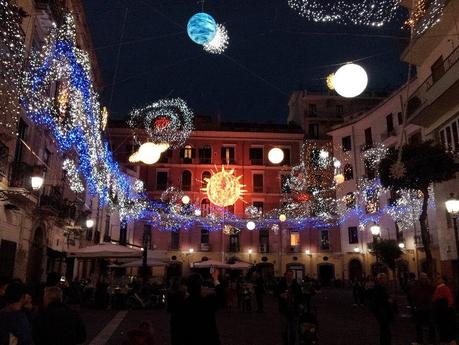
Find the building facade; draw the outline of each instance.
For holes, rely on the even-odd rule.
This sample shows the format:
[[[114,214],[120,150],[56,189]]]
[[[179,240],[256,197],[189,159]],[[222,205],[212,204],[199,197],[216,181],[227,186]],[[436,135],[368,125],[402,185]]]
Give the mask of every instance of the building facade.
[[[77,248],[83,245],[80,237],[85,219],[90,216],[91,210],[89,200],[84,193],[76,194],[70,190],[62,168],[64,156],[58,149],[49,132],[38,127],[27,118],[21,110],[16,123],[12,123],[12,129],[0,126],[1,137],[0,142],[1,159],[0,180],[0,276],[20,278],[32,285],[38,284],[46,279],[47,273],[54,272],[72,278],[73,260],[66,257],[66,252],[73,248]],[[69,11],[75,14],[75,20],[78,31],[78,45],[85,50],[92,51],[92,45],[84,17],[84,13],[81,2],[75,0],[49,1],[34,1],[20,0],[15,2],[15,9],[21,18],[22,38],[26,53],[24,66],[27,66],[29,55],[40,48],[54,23],[62,23],[64,13]],[[43,187],[36,191],[31,188],[31,176],[40,176],[44,178]],[[2,102],[20,102],[16,94],[14,100],[2,100]],[[100,81],[97,68],[93,78]],[[93,60],[93,66],[97,66],[97,62]]]

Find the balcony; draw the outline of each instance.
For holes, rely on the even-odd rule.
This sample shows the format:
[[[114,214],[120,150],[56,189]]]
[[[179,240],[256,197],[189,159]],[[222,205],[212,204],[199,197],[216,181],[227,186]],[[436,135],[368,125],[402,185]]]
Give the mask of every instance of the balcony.
[[[391,129],[393,130],[383,132],[380,136],[381,141],[384,141],[392,137],[396,137],[397,135],[397,131],[395,129]]]
[[[443,65],[442,74],[431,74],[412,94],[408,102],[407,114],[409,122],[422,126],[427,127],[431,126],[441,115],[447,112],[457,104],[457,96],[459,92],[459,48],[458,46],[449,56],[444,59]]]
[[[300,245],[291,245],[287,247],[287,252],[290,253],[300,253],[301,251]]]
[[[211,158],[204,158],[200,157],[199,160],[199,164],[211,164]]]
[[[251,165],[256,165],[260,166],[264,165],[263,159],[261,158],[254,158],[249,161],[251,161]]]
[[[200,251],[203,252],[207,252],[211,251],[211,247],[209,243],[200,243]]]
[[[63,203],[62,188],[58,186],[44,186],[40,199],[39,205],[40,207],[40,211],[46,213],[57,216],[60,212]]]
[[[256,193],[263,193],[264,189],[263,186],[254,186],[253,188],[253,192]]]
[[[446,37],[455,29],[455,25],[457,10],[459,7],[459,0],[445,0],[445,4],[443,11],[437,10],[438,14],[433,14],[428,10],[424,17],[420,19],[414,27],[414,36],[412,44],[407,47],[403,53],[401,58],[404,61],[417,66],[422,65],[429,56],[442,41]],[[425,24],[424,18],[428,18],[439,19],[433,26],[429,26],[427,30],[422,29]],[[403,5],[407,2],[411,2],[411,0],[403,0]]]

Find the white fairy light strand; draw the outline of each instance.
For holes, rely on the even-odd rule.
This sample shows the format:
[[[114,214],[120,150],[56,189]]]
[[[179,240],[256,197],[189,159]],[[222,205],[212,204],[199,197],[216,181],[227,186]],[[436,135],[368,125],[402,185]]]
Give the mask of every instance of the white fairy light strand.
[[[203,49],[207,52],[213,54],[222,54],[227,48],[229,44],[229,37],[226,29],[224,25],[218,23],[216,33],[213,39],[209,42],[203,45]]]

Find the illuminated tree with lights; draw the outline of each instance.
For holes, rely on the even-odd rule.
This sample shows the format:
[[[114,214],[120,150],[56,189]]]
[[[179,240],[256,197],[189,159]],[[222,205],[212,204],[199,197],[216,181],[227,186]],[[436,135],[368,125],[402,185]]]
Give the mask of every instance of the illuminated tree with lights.
[[[419,217],[421,232],[421,237],[424,248],[426,259],[427,272],[431,277],[433,270],[433,264],[431,248],[431,241],[427,221],[427,212],[429,201],[429,186],[433,183],[440,183],[454,178],[457,169],[452,155],[446,152],[442,146],[435,144],[431,141],[427,141],[422,143],[406,145],[402,147],[400,157],[399,151],[393,150],[380,162],[379,171],[382,185],[387,188],[398,190],[405,189],[419,190],[422,194],[422,210]]]
[[[15,133],[16,125],[20,110],[19,98],[21,87],[21,73],[25,57],[24,40],[21,28],[21,22],[24,12],[6,0],[0,0],[0,26],[1,30],[0,39],[0,74],[0,127],[13,134]]]

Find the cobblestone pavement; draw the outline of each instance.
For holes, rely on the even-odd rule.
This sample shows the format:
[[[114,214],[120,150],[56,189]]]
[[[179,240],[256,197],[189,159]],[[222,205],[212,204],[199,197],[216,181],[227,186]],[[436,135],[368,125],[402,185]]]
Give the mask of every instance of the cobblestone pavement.
[[[316,307],[319,320],[320,345],[378,345],[378,327],[371,313],[364,307],[353,307],[351,294],[349,290],[331,290],[324,290],[313,299]],[[247,313],[222,311],[218,313],[217,319],[222,345],[281,345],[279,318],[276,301],[270,296],[266,297],[266,313],[260,314],[255,312]],[[136,327],[142,321],[149,321],[155,328],[156,345],[169,345],[169,316],[165,310],[154,310],[152,311],[130,311],[106,343],[112,345],[121,345],[125,337],[125,332]],[[409,345],[414,339],[414,327],[407,315],[406,309],[402,306],[400,314],[394,323],[393,331],[394,337],[393,345]],[[107,325],[108,320],[114,316],[117,312],[109,311],[81,311],[88,328],[89,340]]]

